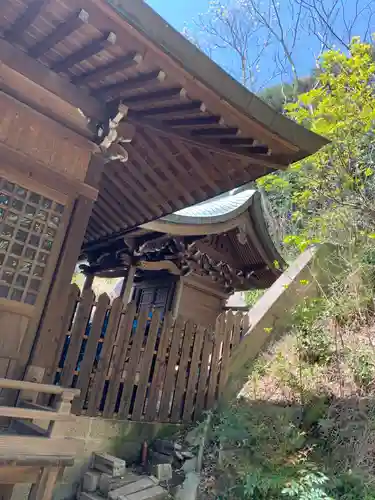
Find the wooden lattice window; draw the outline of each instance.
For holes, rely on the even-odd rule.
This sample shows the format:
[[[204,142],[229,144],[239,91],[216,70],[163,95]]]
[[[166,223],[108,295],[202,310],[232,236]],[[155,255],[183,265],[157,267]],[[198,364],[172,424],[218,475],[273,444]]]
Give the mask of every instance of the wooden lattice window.
[[[46,268],[56,234],[62,218],[64,206],[46,197],[0,177],[0,298],[5,298],[34,305],[44,277]]]

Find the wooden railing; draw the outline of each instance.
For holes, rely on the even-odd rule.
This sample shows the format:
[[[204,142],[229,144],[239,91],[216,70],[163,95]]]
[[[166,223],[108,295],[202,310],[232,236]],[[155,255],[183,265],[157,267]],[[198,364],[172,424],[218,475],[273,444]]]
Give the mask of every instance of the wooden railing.
[[[76,442],[66,437],[60,423],[76,418],[70,413],[72,401],[80,393],[75,389],[66,389],[52,385],[38,384],[30,382],[7,379],[0,379],[0,388],[2,392],[15,391],[20,392],[16,398],[4,398],[17,400],[17,406],[0,406],[0,416],[2,423],[2,430],[0,434],[0,486],[1,498],[10,498],[15,484],[20,483],[33,483],[28,500],[50,500],[58,477],[63,471],[66,466],[73,465],[76,452]],[[53,405],[47,406],[42,406],[34,402],[34,395],[48,395]]]
[[[81,294],[76,286],[72,284],[67,309],[62,318],[59,347],[54,363],[54,368],[47,381],[79,389],[82,395],[73,402],[72,411],[78,415],[100,416],[111,418],[166,422],[189,422],[197,418],[206,410],[213,407],[225,383],[227,368],[231,351],[240,340],[243,331],[247,331],[247,315],[229,311],[219,316],[214,327],[210,328],[203,327],[181,317],[174,319],[169,313],[162,318],[158,311],[143,310],[137,315],[134,303],[124,308],[120,297],[111,304],[105,293],[96,300],[92,290],[86,290]]]

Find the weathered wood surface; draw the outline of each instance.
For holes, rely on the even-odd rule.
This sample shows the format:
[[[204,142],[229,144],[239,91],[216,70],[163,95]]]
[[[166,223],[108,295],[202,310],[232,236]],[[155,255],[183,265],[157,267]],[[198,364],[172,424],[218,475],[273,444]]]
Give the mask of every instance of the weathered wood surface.
[[[128,419],[136,421],[179,422],[190,422],[199,418],[205,410],[212,408],[223,389],[227,376],[227,370],[232,350],[241,340],[242,333],[246,327],[246,316],[239,312],[235,314],[230,311],[221,314],[218,318],[214,329],[196,323],[192,320],[179,316],[175,320],[169,312],[163,318],[158,311],[144,308],[137,314],[134,302],[125,306],[119,297],[110,306],[107,294],[97,298],[87,288],[77,300],[78,306],[72,324],[66,329],[67,319],[75,308],[69,302],[69,314],[62,315],[66,332],[60,343],[70,336],[70,343],[66,353],[55,362],[54,374],[61,382],[81,390],[81,396],[73,405],[73,413],[110,418]],[[58,352],[63,353],[61,345]]]

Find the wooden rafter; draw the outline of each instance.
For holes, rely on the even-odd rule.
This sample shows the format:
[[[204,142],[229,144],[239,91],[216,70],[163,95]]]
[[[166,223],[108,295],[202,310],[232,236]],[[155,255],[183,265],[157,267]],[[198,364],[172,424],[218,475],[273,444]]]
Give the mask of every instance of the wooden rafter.
[[[191,118],[187,118],[164,120],[162,125],[173,128],[190,129],[205,128],[209,125],[215,125],[219,126],[224,125],[224,121],[222,117],[218,116],[201,116],[203,117]]]
[[[92,82],[97,82],[108,76],[120,71],[133,67],[140,64],[143,59],[143,55],[133,52],[122,57],[118,58],[111,62],[107,64],[98,67],[85,73],[79,75],[72,78],[71,81],[78,86],[87,85]]]
[[[88,59],[94,55],[97,54],[109,46],[114,45],[116,41],[116,33],[110,32],[96,39],[91,41],[86,45],[77,51],[69,55],[64,59],[53,64],[51,69],[57,73],[61,73],[65,72],[80,62]]]
[[[127,148],[133,163],[134,161],[139,165],[140,171],[150,178],[155,184],[154,190],[155,189],[160,192],[163,197],[165,201],[164,205],[167,211],[172,211],[176,210],[177,206],[173,206],[167,201],[171,196],[171,192],[170,188],[156,172],[154,168],[148,163],[147,159],[144,159],[140,153],[138,152],[137,148],[129,144]],[[139,169],[135,168],[134,173]],[[161,167],[165,173],[163,165]],[[181,206],[178,208],[182,208]]]
[[[83,25],[88,23],[89,17],[88,13],[82,9],[74,13],[52,30],[51,33],[41,40],[28,50],[28,54],[32,57],[36,59],[44,54],[81,27]]]
[[[25,32],[38,16],[43,7],[48,0],[34,0],[33,2],[29,3],[25,11],[21,13],[19,17],[13,23],[8,30],[5,31],[4,36],[5,39],[12,42],[16,42],[22,40]]]
[[[134,213],[131,213],[136,220],[140,217],[133,214],[135,213],[142,214],[142,218],[149,218],[154,216],[151,208],[147,202],[142,202],[142,195],[139,197],[139,186],[137,192],[133,187],[133,180],[126,176],[122,177],[122,173],[118,171],[114,165],[111,165],[111,176],[109,177],[104,173],[101,184],[106,191],[105,196],[107,202],[114,210],[118,211],[120,217],[121,211],[124,215],[129,211],[130,207],[126,207],[123,203],[126,199],[135,208]]]
[[[200,101],[193,101],[189,102],[175,105],[148,108],[132,112],[130,109],[130,115],[134,113],[137,117],[141,118],[146,117],[160,119],[171,117],[174,119],[182,117],[190,116],[191,114],[198,115],[207,111],[206,106]]]
[[[185,89],[178,87],[174,88],[164,89],[125,97],[121,99],[123,103],[133,109],[143,106],[157,105],[158,106],[162,105],[167,104],[172,100],[178,99],[179,102],[188,102],[187,93]]]
[[[156,162],[164,166],[163,171],[168,180],[172,182],[181,193],[181,194],[185,199],[188,204],[195,204],[196,199],[192,196],[190,186],[195,190],[197,190],[202,197],[206,194],[197,185],[196,180],[190,178],[183,167],[178,162],[175,156],[171,152],[171,151],[164,143],[162,139],[157,136],[157,134],[148,134],[148,130],[144,130],[137,139],[137,142],[139,142],[145,147],[152,148],[152,154]],[[178,175],[174,175],[168,164],[172,164],[173,168],[178,171]],[[144,142],[142,136],[144,136],[145,140]]]
[[[84,89],[79,89],[64,78],[58,75],[41,63],[33,59],[24,52],[13,46],[5,40],[0,38],[0,61],[35,84],[48,92],[57,96],[74,107],[80,109],[87,117],[102,120],[108,119],[107,112],[104,105],[94,98]]]
[[[146,73],[142,73],[136,76],[120,82],[100,87],[95,90],[94,94],[99,97],[105,99],[110,98],[120,97],[128,92],[136,90],[140,88],[145,89],[149,87],[152,87],[165,81],[167,75],[162,71],[153,71]],[[126,104],[126,99],[123,99],[124,104]]]

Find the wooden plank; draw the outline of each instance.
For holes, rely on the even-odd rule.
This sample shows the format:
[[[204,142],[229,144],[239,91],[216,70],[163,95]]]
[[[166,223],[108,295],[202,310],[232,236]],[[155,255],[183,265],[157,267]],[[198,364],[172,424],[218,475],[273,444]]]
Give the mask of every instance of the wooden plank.
[[[74,207],[71,216],[68,228],[66,232],[64,242],[58,257],[58,262],[55,267],[53,278],[50,287],[48,298],[41,308],[41,312],[44,313],[38,329],[39,335],[38,341],[35,345],[35,352],[32,353],[32,360],[30,364],[46,368],[51,371],[57,347],[56,340],[54,337],[54,327],[61,311],[66,307],[68,298],[66,293],[79,256],[86,226],[92,209],[92,202],[80,196],[74,203]]]
[[[82,293],[80,303],[79,303],[75,319],[71,330],[70,341],[60,380],[62,386],[70,387],[72,383],[83,338],[91,313],[92,307],[95,300],[95,296],[92,290],[88,289]]]
[[[35,466],[21,466],[14,465],[10,466],[0,466],[0,500],[3,500],[3,485],[7,484],[12,485],[19,483],[34,483],[37,479],[41,472],[41,467]]]
[[[162,390],[166,366],[166,358],[173,330],[174,321],[171,312],[168,312],[164,318],[162,330],[160,337],[160,341],[156,356],[155,363],[154,372],[149,391],[149,395],[145,415],[145,421],[152,421],[156,420],[158,410],[157,406]]]
[[[171,332],[172,340],[169,352],[167,366],[165,372],[163,391],[160,403],[159,417],[157,421],[163,422],[169,419],[170,406],[176,382],[176,367],[178,359],[179,350],[183,337],[185,329],[185,319],[178,317]]]
[[[128,305],[125,313],[121,321],[116,342],[116,347],[113,360],[113,369],[110,376],[109,386],[104,408],[103,415],[106,418],[112,417],[115,410],[122,375],[127,353],[134,320],[136,312],[136,304],[133,302]]]
[[[168,146],[164,143],[164,139],[157,134],[151,133],[148,129],[144,129],[141,134],[144,135],[149,146],[152,150],[156,161],[161,165],[165,165],[164,172],[167,177],[171,180],[171,177],[175,179],[174,182],[183,195],[187,202],[190,204],[196,203],[196,198],[193,197],[190,191],[191,187],[195,187],[194,188],[202,198],[206,197],[206,193],[202,189],[198,180],[188,175],[184,166],[178,161],[178,157],[172,153]],[[174,176],[165,160],[166,159],[178,172],[178,176]],[[181,177],[182,182],[178,181]],[[138,137],[136,141],[140,141]]]
[[[71,415],[48,411],[36,410],[29,409],[18,407],[0,406],[0,417],[4,417],[24,419],[46,420],[51,421],[69,421],[75,418]]]
[[[140,378],[138,382],[136,397],[132,414],[132,420],[139,421],[143,415],[143,411],[145,403],[145,399],[147,388],[149,381],[150,372],[155,349],[156,338],[160,327],[160,311],[155,310],[153,313],[146,344],[140,369]]]
[[[138,318],[136,330],[133,336],[131,349],[129,356],[129,360],[125,368],[126,372],[123,392],[122,393],[119,411],[119,416],[127,419],[131,402],[136,374],[136,370],[139,361],[141,350],[145,336],[145,332],[149,311],[147,308],[141,310]]]
[[[77,12],[75,12],[53,29],[51,33],[31,47],[28,51],[29,56],[37,59],[78,29],[84,24],[88,24],[89,16],[85,10],[82,9]]]
[[[4,484],[4,483],[0,485],[1,487],[0,496],[0,500],[11,500],[13,493],[14,487],[16,483],[16,481],[13,483],[8,485]]]
[[[72,67],[80,62],[88,59],[94,55],[97,54],[106,48],[116,43],[116,36],[114,32],[110,32],[96,39],[91,41],[86,45],[77,51],[69,55],[64,59],[55,63],[51,69],[57,73],[65,72]]]
[[[194,345],[192,357],[190,365],[187,389],[186,394],[185,401],[182,418],[184,422],[191,422],[193,415],[193,410],[194,398],[196,394],[197,385],[199,374],[199,366],[201,357],[204,338],[205,331],[204,327],[198,327],[195,336],[194,341]]]
[[[213,341],[214,337],[214,333],[210,330],[206,330],[204,334],[204,341],[202,355],[202,359],[200,364],[199,371],[197,394],[196,405],[195,403],[194,419],[197,420],[200,418],[206,406],[206,395],[208,391],[209,375],[211,366],[211,362],[210,357],[213,353],[214,344]]]
[[[237,312],[234,316],[233,336],[232,337],[231,350],[232,350],[238,345],[240,341],[241,331],[241,327],[244,315],[240,312]]]
[[[233,331],[235,322],[235,318],[232,311],[228,311],[225,315],[225,329],[223,343],[222,355],[220,367],[219,382],[219,397],[220,397],[227,381],[228,373],[228,366],[230,355],[233,336]]]
[[[178,368],[176,385],[171,412],[171,422],[178,423],[181,418],[183,398],[188,378],[187,373],[187,369],[191,352],[192,344],[194,340],[196,329],[196,325],[189,319],[185,327],[185,331],[180,359],[178,364]]]
[[[72,394],[73,397],[79,394],[79,390],[66,388],[61,387],[52,385],[35,383],[21,380],[17,380],[7,379],[0,378],[0,388],[4,389],[8,389],[23,390],[43,393],[48,394],[62,395],[65,394]]]
[[[134,147],[141,146],[159,167],[163,172],[166,178],[170,181],[170,185],[175,186],[177,190],[181,192],[188,203],[194,204],[196,201],[189,191],[191,184],[191,179],[183,168],[181,175],[182,181],[172,171],[168,164],[169,161],[175,169],[178,170],[176,166],[176,158],[166,146],[163,142],[158,140],[157,136],[155,134],[150,138],[144,130],[141,134],[138,135]],[[164,149],[164,157],[162,152],[160,151]],[[185,207],[185,202],[181,204]]]
[[[28,497],[28,500],[51,500],[58,476],[59,471],[59,467],[45,467],[42,471],[38,479],[37,483],[33,484]]]
[[[138,88],[146,89],[151,86],[152,87],[165,81],[166,75],[163,71],[157,70],[146,73],[141,73],[135,76],[121,82],[106,85],[96,89],[94,95],[101,99],[121,97],[124,94]],[[124,103],[127,101],[124,98]]]
[[[71,284],[69,293],[67,306],[61,318],[61,323],[60,334],[57,341],[60,346],[56,353],[55,359],[51,373],[48,378],[50,379],[44,381],[48,382],[53,383],[61,358],[62,353],[65,343],[67,334],[69,330],[73,315],[77,306],[77,303],[80,297],[80,291],[79,287],[75,284]]]
[[[75,455],[79,444],[77,440],[56,438],[49,438],[8,435],[0,434],[0,460],[7,459],[9,456],[13,458],[18,457],[22,458],[23,455],[43,456],[47,457],[57,455],[62,458],[67,456],[70,457]]]
[[[143,55],[133,52],[116,59],[107,64],[101,66],[72,78],[72,82],[77,85],[86,85],[92,82],[100,81],[107,76],[119,71],[123,71],[133,66],[141,63],[143,59]]]
[[[110,300],[107,294],[102,294],[99,298],[97,304],[84,354],[79,370],[76,387],[81,391],[80,398],[76,398],[72,405],[72,412],[79,415],[82,411],[85,402],[91,374],[93,369],[93,365],[98,347],[98,342],[102,333],[103,325],[110,302]]]
[[[91,96],[88,91],[78,88],[62,77],[58,75],[38,61],[35,60],[22,51],[13,46],[5,40],[0,40],[0,61],[5,64],[15,71],[19,73],[29,80],[36,83],[35,87],[40,87],[76,108],[80,108],[86,116],[102,120],[106,119],[107,114],[104,106]]]
[[[218,318],[216,322],[213,353],[211,361],[211,367],[208,385],[207,401],[206,405],[206,409],[211,409],[215,403],[216,393],[218,386],[218,378],[220,357],[221,353],[224,336],[225,328],[225,315],[223,312]]]
[[[133,171],[134,176],[139,179],[139,182],[142,183],[142,177],[146,176],[149,177],[154,184],[153,192],[158,194],[158,198],[163,207],[163,210],[170,212],[174,210],[174,207],[168,202],[171,197],[171,193],[170,189],[155,171],[153,167],[144,159],[140,153],[138,153],[137,147],[132,147],[130,143],[128,146],[127,144],[127,149],[132,159],[132,163],[136,162],[138,164],[138,168],[135,168]]]
[[[117,334],[123,307],[122,298],[118,297],[114,301],[112,305],[108,321],[108,324],[98,365],[90,392],[89,396],[87,414],[90,416],[96,416],[100,404],[105,383],[105,379],[109,366],[114,343]]]
[[[22,40],[26,30],[34,21],[38,16],[43,7],[47,0],[35,0],[29,3],[26,8],[14,22],[10,27],[4,34],[4,38],[12,42],[19,42]]]

